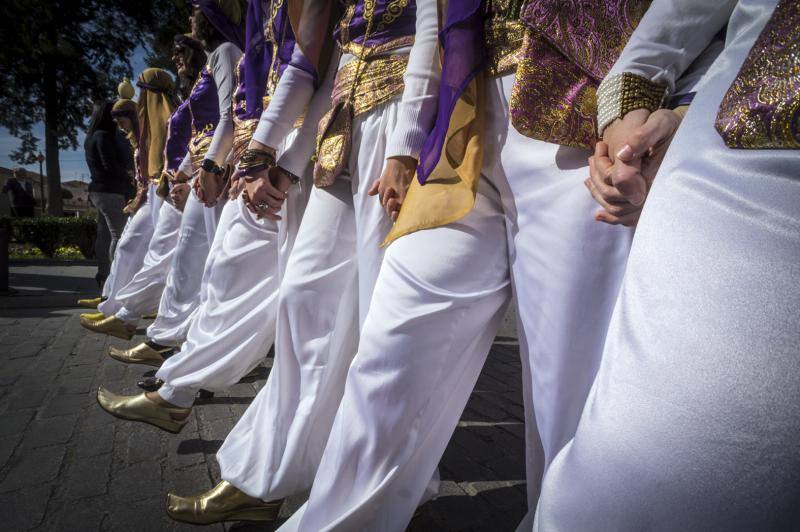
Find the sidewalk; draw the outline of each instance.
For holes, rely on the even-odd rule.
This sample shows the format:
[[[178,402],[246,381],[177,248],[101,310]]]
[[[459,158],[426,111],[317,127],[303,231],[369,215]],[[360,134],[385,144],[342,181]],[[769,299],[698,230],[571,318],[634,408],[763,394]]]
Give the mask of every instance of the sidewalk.
[[[91,266],[53,266],[13,266],[11,283],[28,294],[0,298],[0,517],[4,530],[127,530],[146,531],[202,529],[172,522],[164,513],[164,498],[167,490],[189,495],[212,487],[220,476],[214,453],[266,379],[272,359],[266,359],[262,377],[240,384],[197,405],[186,429],[176,436],[147,425],[118,420],[99,409],[93,396],[100,383],[117,392],[137,393],[136,382],[149,367],[124,365],[104,356],[105,345],[128,345],[123,341],[94,334],[79,327],[78,310],[41,307],[48,299],[59,302],[91,288],[94,270]],[[525,511],[523,412],[518,351],[514,338],[499,338],[441,463],[442,496],[425,505],[421,516],[412,523],[410,531],[459,530],[494,531],[514,530]],[[236,524],[201,528],[205,530],[273,530],[275,526]],[[287,516],[304,499],[300,495],[287,502],[282,512]],[[13,310],[9,300],[19,301],[24,297],[30,306]],[[137,335],[131,346],[143,339]]]
[[[95,297],[98,291],[94,276],[98,268],[91,261],[23,260],[11,260],[9,271],[10,294],[0,294],[0,310],[12,310],[24,308],[71,307],[78,298]]]

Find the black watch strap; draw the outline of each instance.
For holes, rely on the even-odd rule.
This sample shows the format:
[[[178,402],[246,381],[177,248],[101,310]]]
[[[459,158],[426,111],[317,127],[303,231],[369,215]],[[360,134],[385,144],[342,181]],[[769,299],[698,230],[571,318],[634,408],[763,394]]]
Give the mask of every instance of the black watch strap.
[[[224,169],[218,166],[214,160],[210,159],[203,159],[200,166],[205,171],[219,175],[224,174]]]

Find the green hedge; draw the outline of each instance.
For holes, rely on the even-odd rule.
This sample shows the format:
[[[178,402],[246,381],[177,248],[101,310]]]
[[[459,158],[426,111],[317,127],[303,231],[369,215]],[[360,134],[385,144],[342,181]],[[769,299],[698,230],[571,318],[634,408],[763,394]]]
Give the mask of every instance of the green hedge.
[[[0,218],[0,227],[8,230],[12,238],[18,242],[32,244],[39,248],[45,256],[52,258],[55,254],[57,249],[63,246],[77,246],[85,258],[90,259],[94,257],[94,247],[97,231],[97,223],[95,219],[88,218],[43,216],[32,218]]]

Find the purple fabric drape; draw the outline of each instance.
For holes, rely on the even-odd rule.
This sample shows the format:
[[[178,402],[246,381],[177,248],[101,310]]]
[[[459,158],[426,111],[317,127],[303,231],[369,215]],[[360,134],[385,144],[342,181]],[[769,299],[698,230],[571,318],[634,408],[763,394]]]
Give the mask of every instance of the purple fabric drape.
[[[178,172],[177,171],[188,150],[188,145],[191,138],[192,129],[191,128],[191,112],[189,108],[189,100],[185,100],[171,115],[168,127],[168,135],[165,147],[166,170]]]
[[[225,39],[234,44],[241,50],[245,50],[245,33],[240,25],[234,24],[224,13],[219,6],[216,0],[192,0],[192,4],[200,9],[210,22]],[[256,3],[260,3],[260,0],[250,1],[250,4]]]
[[[245,97],[246,108],[254,110],[262,108],[262,100],[265,91],[267,76],[271,62],[272,48],[267,45],[264,33],[264,16],[261,0],[250,0],[246,17],[246,47],[243,61]]]
[[[452,113],[460,96],[475,76],[485,68],[487,60],[484,39],[484,19],[485,15],[484,0],[461,0],[449,2],[444,26],[439,36],[443,51],[442,74],[439,92],[439,100],[436,121],[421,150],[417,174],[420,183],[424,184],[438,163],[445,141]]]

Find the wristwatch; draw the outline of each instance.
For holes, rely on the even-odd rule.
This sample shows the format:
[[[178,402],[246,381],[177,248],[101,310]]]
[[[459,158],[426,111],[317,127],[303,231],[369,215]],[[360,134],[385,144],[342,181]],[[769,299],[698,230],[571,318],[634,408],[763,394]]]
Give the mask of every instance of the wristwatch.
[[[210,159],[203,159],[200,166],[202,170],[218,175],[224,174],[224,169],[218,166],[214,160]]]

